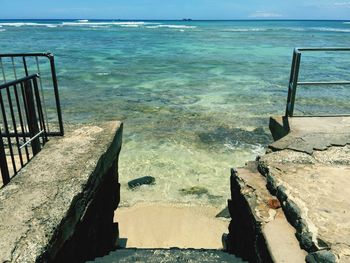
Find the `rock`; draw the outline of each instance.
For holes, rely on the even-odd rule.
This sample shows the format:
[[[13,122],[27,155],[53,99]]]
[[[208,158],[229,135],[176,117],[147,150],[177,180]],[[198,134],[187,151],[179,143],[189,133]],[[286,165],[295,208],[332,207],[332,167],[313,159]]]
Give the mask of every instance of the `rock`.
[[[155,184],[155,178],[151,176],[146,176],[132,180],[128,182],[128,185],[130,189],[134,189],[142,185],[151,185]]]
[[[225,208],[214,217],[218,218],[231,218],[228,208],[227,206],[226,208]]]
[[[200,196],[206,194],[208,194],[208,189],[207,189],[203,187],[197,186],[192,187],[183,189],[182,189],[179,191],[185,195],[195,195]]]
[[[235,128],[220,126],[214,130],[198,133],[198,137],[202,143],[213,145],[217,144],[220,145],[227,143],[231,143],[235,145],[236,143],[240,144],[244,143],[249,144],[260,144],[265,145],[269,144],[272,140],[272,138],[269,133],[267,133],[264,129],[260,127],[250,131],[239,128]]]
[[[272,198],[268,200],[267,204],[269,207],[269,208],[273,209],[277,209],[281,207],[281,205],[278,199],[274,199]]]
[[[228,235],[227,233],[223,233],[222,235],[222,239],[223,251],[227,252],[228,251],[227,246]]]
[[[308,254],[305,260],[306,260],[307,263],[333,263],[337,262],[336,256],[331,252],[327,250],[323,250]]]

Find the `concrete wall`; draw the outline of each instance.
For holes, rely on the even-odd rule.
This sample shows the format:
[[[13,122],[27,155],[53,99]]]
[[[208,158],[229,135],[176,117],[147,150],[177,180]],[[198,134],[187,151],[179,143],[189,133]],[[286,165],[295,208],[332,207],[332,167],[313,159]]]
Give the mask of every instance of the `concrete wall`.
[[[0,262],[81,262],[106,254],[115,247],[115,243],[118,236],[118,228],[113,222],[114,211],[119,204],[118,157],[121,148],[122,134],[122,124],[118,122],[111,122],[93,125],[68,127],[65,137],[52,139],[36,157],[5,187],[0,190]]]
[[[231,217],[231,221],[229,227],[229,233],[227,243],[228,252],[236,255],[250,262],[273,262],[264,237],[262,229],[263,224],[261,223],[264,221],[257,217],[255,213],[255,208],[259,206],[259,201],[250,185],[245,185],[245,182],[238,177],[236,171],[232,170],[230,179],[231,185],[231,198],[228,202],[228,206]]]
[[[232,170],[231,179],[231,200],[229,200],[229,209],[232,219],[229,226],[229,234],[227,238],[227,247],[228,251],[250,262],[273,262],[294,263],[305,262],[306,252],[300,248],[299,243],[295,235],[295,230],[288,222],[283,212],[280,201],[268,191],[266,187],[266,179],[259,171],[260,160],[255,162],[248,162],[245,167],[236,170]]]

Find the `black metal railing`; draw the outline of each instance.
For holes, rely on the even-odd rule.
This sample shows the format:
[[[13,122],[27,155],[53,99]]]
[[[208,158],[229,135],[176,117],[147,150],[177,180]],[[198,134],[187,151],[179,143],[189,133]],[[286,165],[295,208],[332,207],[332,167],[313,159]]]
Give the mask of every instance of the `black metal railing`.
[[[12,177],[16,175],[20,169],[28,163],[32,157],[36,155],[51,136],[63,136],[64,132],[54,57],[51,53],[19,53],[15,54],[0,54],[0,102],[1,106],[0,141],[0,164],[1,176],[4,186],[8,183]]]
[[[350,81],[306,81],[298,82],[301,59],[302,52],[346,52],[350,51],[350,48],[295,48],[293,54],[291,69],[290,78],[288,88],[288,93],[286,109],[285,116],[288,117],[292,117],[294,114],[294,109],[297,87],[300,86],[312,86],[335,85],[349,85]]]
[[[14,175],[16,175],[20,168],[27,164],[32,157],[36,155],[47,141],[47,134],[40,94],[38,85],[39,75],[34,74],[29,76],[0,85],[0,98],[2,123],[0,130],[2,135],[0,141],[0,165],[3,185],[6,185]]]
[[[44,119],[47,129],[47,136],[63,136],[64,133],[62,117],[58,88],[54,56],[50,53],[17,53],[15,54],[0,54],[0,84],[4,84],[10,81],[16,80],[20,77],[28,76],[32,74],[39,74],[40,78],[38,82],[39,91],[44,111]]]

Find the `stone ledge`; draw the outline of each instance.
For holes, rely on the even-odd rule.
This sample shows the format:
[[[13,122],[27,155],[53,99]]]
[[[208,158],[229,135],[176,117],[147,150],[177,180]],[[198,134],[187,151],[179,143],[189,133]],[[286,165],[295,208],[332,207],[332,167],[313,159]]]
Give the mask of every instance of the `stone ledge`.
[[[51,139],[40,153],[32,159],[8,185],[0,190],[0,262],[51,262],[55,261],[78,262],[107,253],[112,246],[112,236],[117,236],[116,232],[112,233],[113,229],[113,213],[119,202],[118,166],[117,162],[122,140],[122,124],[118,122],[108,122],[94,125],[71,127],[64,137]],[[105,241],[99,244],[97,239],[109,234],[108,249]],[[86,255],[78,254],[84,250]],[[95,224],[97,221],[104,224]]]

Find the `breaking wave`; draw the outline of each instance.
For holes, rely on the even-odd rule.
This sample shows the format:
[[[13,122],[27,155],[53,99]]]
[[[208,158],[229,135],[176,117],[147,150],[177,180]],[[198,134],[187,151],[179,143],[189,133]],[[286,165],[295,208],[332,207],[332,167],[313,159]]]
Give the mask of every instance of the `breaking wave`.
[[[310,28],[313,30],[317,31],[332,32],[350,32],[350,29],[336,28],[321,27],[317,27],[315,28]]]
[[[59,24],[40,23],[29,22],[4,22],[0,24],[1,27],[5,26],[10,27],[15,27],[30,26],[47,27],[51,28],[59,26]]]
[[[151,26],[147,26],[147,28],[166,28],[181,29],[193,29],[198,27],[194,26],[180,25],[167,25],[159,24],[161,25]]]

